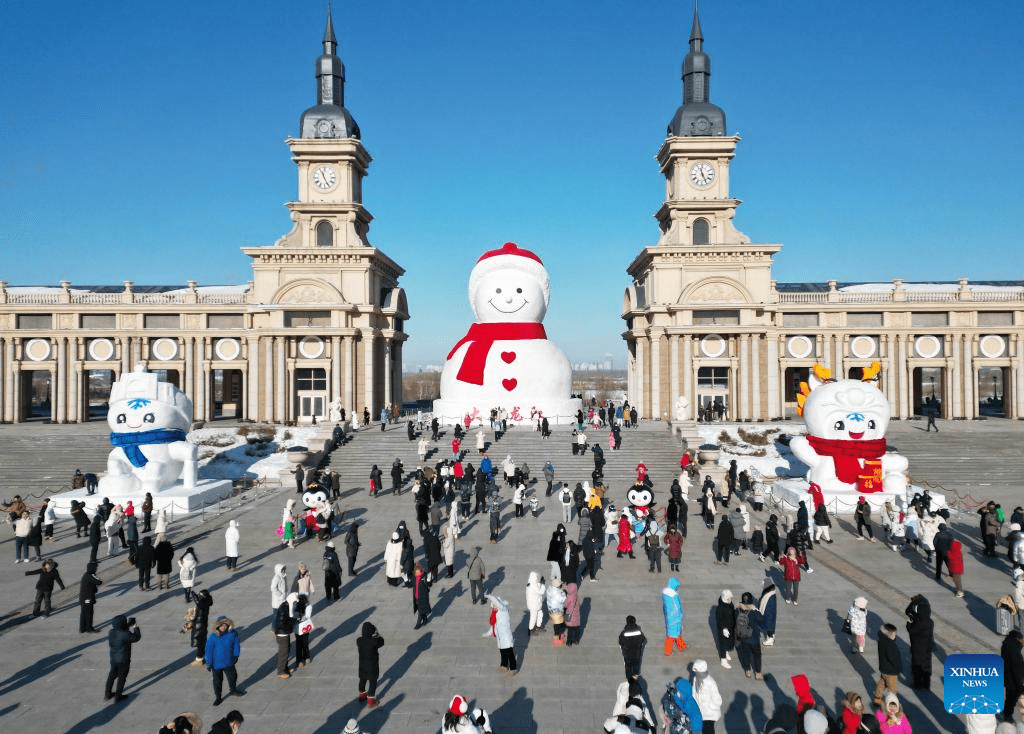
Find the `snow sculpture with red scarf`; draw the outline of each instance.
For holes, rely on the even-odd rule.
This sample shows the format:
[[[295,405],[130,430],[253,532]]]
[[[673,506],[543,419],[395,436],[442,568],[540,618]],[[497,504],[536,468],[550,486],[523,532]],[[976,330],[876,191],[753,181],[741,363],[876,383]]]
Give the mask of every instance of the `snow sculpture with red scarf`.
[[[434,403],[434,414],[444,423],[463,420],[468,414],[484,420],[492,408],[505,408],[514,421],[516,415],[527,421],[533,408],[551,423],[570,423],[581,406],[581,400],[571,398],[571,366],[562,351],[548,339],[542,323],[550,300],[550,283],[547,271],[537,254],[507,242],[501,248],[484,253],[473,268],[469,281],[469,300],[477,320],[450,352],[442,372],[440,388],[441,398]]]
[[[893,452],[887,452],[885,435],[890,417],[889,401],[877,386],[880,364],[876,362],[864,370],[863,379],[832,380],[829,369],[815,364],[807,383],[803,383],[798,400],[807,430],[807,435],[795,437],[790,441],[790,448],[796,457],[808,466],[807,480],[820,486],[826,495],[839,493],[855,495],[882,492],[904,496],[907,486],[905,473],[908,466],[907,458]]]

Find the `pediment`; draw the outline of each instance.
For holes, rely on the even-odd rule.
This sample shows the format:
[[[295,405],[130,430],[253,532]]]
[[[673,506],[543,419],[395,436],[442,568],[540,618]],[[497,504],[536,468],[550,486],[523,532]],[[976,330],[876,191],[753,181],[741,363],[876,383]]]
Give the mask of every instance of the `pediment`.
[[[729,278],[717,277],[702,280],[684,289],[678,300],[679,305],[717,304],[722,303],[749,303],[753,301],[752,297],[745,287],[739,282]]]
[[[345,304],[346,302],[340,291],[331,284],[315,279],[300,279],[286,284],[280,288],[273,298],[273,303],[306,305],[319,304]]]

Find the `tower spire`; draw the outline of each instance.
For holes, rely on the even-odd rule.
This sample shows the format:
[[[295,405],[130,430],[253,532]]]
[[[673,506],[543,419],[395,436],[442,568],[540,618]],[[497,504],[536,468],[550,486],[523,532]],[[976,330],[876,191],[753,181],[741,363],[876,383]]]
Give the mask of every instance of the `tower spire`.
[[[721,109],[710,102],[710,86],[711,66],[710,57],[703,50],[704,37],[702,32],[697,4],[695,0],[694,13],[689,42],[689,50],[682,65],[683,97],[683,104],[677,111],[669,126],[668,135],[673,136],[692,136],[725,135],[725,115]]]
[[[300,136],[304,138],[356,138],[360,136],[358,126],[344,106],[344,92],[345,72],[344,65],[336,53],[337,45],[333,23],[331,5],[329,4],[322,44],[323,52],[316,61],[317,92],[317,104],[303,113],[300,123]]]

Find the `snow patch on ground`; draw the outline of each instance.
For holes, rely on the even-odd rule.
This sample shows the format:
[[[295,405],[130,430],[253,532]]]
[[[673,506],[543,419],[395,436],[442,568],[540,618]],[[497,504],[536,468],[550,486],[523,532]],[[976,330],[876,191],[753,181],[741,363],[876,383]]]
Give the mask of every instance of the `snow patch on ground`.
[[[269,441],[250,444],[244,436],[239,434],[237,427],[197,429],[189,433],[188,440],[197,446],[199,461],[199,479],[274,478],[282,471],[292,466],[286,455],[287,449],[296,446],[307,446],[317,432],[317,426],[304,427],[262,427],[274,429],[274,435]],[[254,435],[261,427],[253,425],[250,429]]]

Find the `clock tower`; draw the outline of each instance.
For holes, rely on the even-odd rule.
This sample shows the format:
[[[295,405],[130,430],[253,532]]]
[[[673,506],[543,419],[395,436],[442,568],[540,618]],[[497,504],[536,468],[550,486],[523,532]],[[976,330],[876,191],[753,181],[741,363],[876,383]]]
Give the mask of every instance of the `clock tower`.
[[[372,217],[363,205],[362,181],[372,160],[361,140],[361,131],[344,100],[345,67],[337,53],[337,42],[329,10],[322,42],[322,52],[316,60],[316,104],[301,113],[298,136],[286,140],[297,168],[297,198],[287,204],[294,226],[272,246],[242,248],[252,258],[254,306],[252,320],[269,335],[259,345],[260,370],[274,376],[277,394],[265,396],[274,420],[326,420],[331,405],[336,414],[342,407],[353,416],[365,408],[376,417],[383,406],[401,403],[402,345],[407,338],[403,324],[409,317],[405,294],[397,283],[404,270],[367,240]]]
[[[770,321],[763,306],[772,299],[771,260],[779,245],[755,244],[733,224],[740,201],[730,193],[730,165],[741,137],[727,132],[725,112],[710,100],[711,60],[706,52],[698,12],[695,6],[687,54],[682,68],[683,100],[671,120],[656,158],[666,181],[665,199],[655,215],[661,233],[655,245],[644,247],[626,269],[633,283],[626,290],[622,317],[628,326],[623,335],[629,350],[628,394],[643,416],[664,419],[696,416],[698,405],[748,406],[759,388],[755,366],[763,359],[763,343],[739,334],[741,324],[757,332]]]

